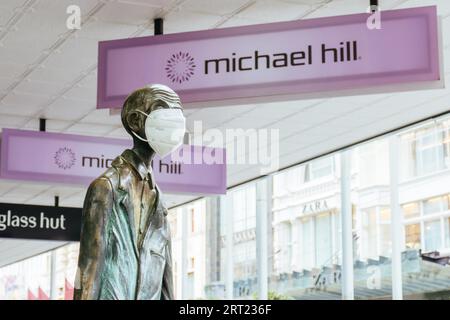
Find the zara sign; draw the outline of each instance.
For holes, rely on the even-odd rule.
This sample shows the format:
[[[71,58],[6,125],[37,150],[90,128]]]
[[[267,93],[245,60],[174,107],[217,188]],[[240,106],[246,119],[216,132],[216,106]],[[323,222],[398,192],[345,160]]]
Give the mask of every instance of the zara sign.
[[[322,95],[326,92],[330,95],[351,92],[366,93],[375,90],[385,91],[395,84],[397,89],[406,89],[405,84],[423,86],[440,81],[436,6],[382,12],[382,29],[369,29],[366,24],[370,14],[365,13],[359,14],[219,29],[99,42],[98,81],[97,108],[121,108],[127,95],[135,89],[150,83],[163,83],[178,92],[185,107],[228,105],[261,101],[294,99]]]

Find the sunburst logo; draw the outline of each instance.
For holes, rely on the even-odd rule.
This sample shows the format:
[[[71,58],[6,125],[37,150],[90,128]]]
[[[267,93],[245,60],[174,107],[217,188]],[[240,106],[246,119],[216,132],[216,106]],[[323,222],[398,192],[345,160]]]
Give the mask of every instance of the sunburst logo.
[[[54,156],[55,164],[60,168],[66,170],[66,169],[70,169],[75,163],[76,159],[75,154],[70,148],[65,147],[63,148],[59,148],[56,152]]]
[[[181,83],[189,80],[193,74],[196,67],[195,62],[192,56],[188,53],[179,51],[181,52],[173,54],[167,61],[165,69],[167,77],[174,83]]]

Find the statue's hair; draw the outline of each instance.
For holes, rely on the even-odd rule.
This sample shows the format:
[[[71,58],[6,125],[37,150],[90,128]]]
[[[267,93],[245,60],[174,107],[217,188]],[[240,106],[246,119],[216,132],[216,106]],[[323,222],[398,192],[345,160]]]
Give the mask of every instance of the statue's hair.
[[[170,88],[164,85],[158,84],[153,84],[136,90],[129,95],[125,101],[122,109],[121,116],[122,123],[127,132],[131,134],[128,123],[127,122],[126,115],[133,111],[138,110],[148,113],[148,109],[152,100],[159,99],[169,103],[177,103],[181,105],[180,97]]]

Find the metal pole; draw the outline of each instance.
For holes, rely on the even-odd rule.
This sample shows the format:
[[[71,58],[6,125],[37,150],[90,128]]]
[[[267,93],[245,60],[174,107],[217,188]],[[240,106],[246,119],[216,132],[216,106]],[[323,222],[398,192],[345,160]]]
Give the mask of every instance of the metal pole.
[[[226,241],[225,256],[225,298],[229,300],[233,299],[233,236],[233,213],[231,209],[232,207],[232,201],[230,196],[220,196],[220,206],[221,214],[225,214],[225,219],[223,220],[226,223],[225,228],[226,232],[225,237]],[[227,204],[227,199],[229,201]]]
[[[256,182],[256,248],[257,268],[258,298],[262,300],[268,300],[268,243],[267,239],[268,235],[267,229],[268,219],[268,191],[267,183],[270,176]]]
[[[55,300],[57,296],[56,279],[56,254],[55,250],[52,250],[50,260],[51,258],[50,275],[50,298],[51,300]],[[45,131],[45,119],[40,119],[40,131]],[[54,201],[54,206],[57,207],[59,206],[59,196],[55,196]]]
[[[56,253],[54,249],[51,253],[51,258],[50,277],[50,298],[51,300],[55,300],[57,295],[56,280]]]
[[[340,179],[341,197],[341,218],[342,240],[342,300],[354,300],[354,293],[353,278],[354,274],[353,253],[352,217],[351,194],[351,150],[343,150],[340,154],[340,163],[341,175]]]
[[[390,199],[391,221],[392,252],[392,300],[403,300],[402,287],[402,269],[401,255],[402,233],[402,223],[398,192],[399,174],[399,160],[398,156],[399,152],[399,140],[398,136],[394,135],[389,138],[389,155],[390,189]]]
[[[182,234],[181,239],[182,237],[181,246],[181,289],[181,293],[182,299],[187,299],[188,292],[187,291],[188,282],[187,275],[187,266],[188,260],[187,256],[188,242],[188,211],[185,205],[180,209],[182,210],[181,223],[182,226],[181,230]]]

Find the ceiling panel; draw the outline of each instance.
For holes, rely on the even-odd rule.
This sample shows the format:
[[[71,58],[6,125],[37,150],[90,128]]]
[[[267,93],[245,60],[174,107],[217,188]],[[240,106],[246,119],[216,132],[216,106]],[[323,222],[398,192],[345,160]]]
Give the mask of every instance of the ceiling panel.
[[[0,112],[5,115],[20,116],[28,117],[35,114],[41,110],[41,106],[30,104],[18,105],[2,104],[0,107]]]
[[[2,0],[0,3],[0,26],[5,26],[17,10],[22,6],[25,1],[26,0]]]
[[[177,10],[170,13],[166,16],[165,25],[164,27],[167,33],[182,32],[195,31],[204,29],[208,29],[212,27],[221,20],[221,16],[217,15],[206,14],[188,11]],[[195,23],[191,22],[195,21]]]
[[[97,91],[96,86],[82,86],[81,84],[77,84],[71,89],[64,93],[64,96],[71,99],[77,99],[91,101],[96,101],[97,95]]]
[[[95,125],[83,123],[76,123],[66,130],[64,132],[76,134],[87,135],[102,136],[114,130],[115,129],[113,126],[109,126],[97,124]]]
[[[16,181],[0,180],[0,196],[5,193],[7,193],[10,189],[15,188],[18,184],[19,186],[19,182]]]
[[[80,38],[70,37],[58,50],[51,54],[45,62],[45,65],[50,65],[53,67],[67,69],[75,69],[81,72],[96,64],[97,60],[98,45],[98,41],[94,39]]]
[[[235,15],[240,18],[249,19],[256,19],[262,22],[271,22],[291,20],[296,19],[311,10],[311,6],[309,5],[299,3],[269,0],[264,0],[260,1],[257,1],[252,5]]]
[[[47,119],[46,122],[46,131],[51,132],[60,132],[65,129],[72,125],[72,122],[59,120]],[[29,119],[29,120],[23,127],[23,129],[35,130],[39,130],[39,119],[37,118],[32,118],[34,119]]]
[[[29,79],[25,79],[27,80],[21,82],[15,89],[14,91],[18,93],[30,94],[50,96],[54,96],[61,92],[65,87],[63,83],[43,81],[33,81]]]
[[[99,124],[106,125],[121,126],[122,124],[120,115],[116,115],[112,116],[109,115],[109,110],[107,109],[94,109],[88,114],[79,121],[80,123]]]
[[[85,14],[92,10],[100,1],[96,0],[56,0],[58,1],[50,0],[39,0],[33,7],[38,15],[46,17],[46,18],[51,17],[57,21],[61,21],[65,26],[65,22],[68,16],[66,12],[67,7],[71,5],[76,5],[80,7],[82,14]],[[52,21],[56,24],[58,23]]]
[[[14,78],[4,77],[0,76],[0,91],[3,92],[7,90],[9,86],[11,86],[15,81],[15,79]],[[1,74],[4,75],[4,73]]]
[[[188,10],[190,11],[208,14],[226,16],[224,15],[229,15],[240,8],[250,3],[250,4],[256,2],[253,0],[232,0],[222,1],[200,0],[188,0],[180,7],[180,11]]]
[[[126,38],[130,35],[138,30],[138,26],[134,25],[120,23],[114,22],[109,22],[103,21],[96,19],[94,19],[85,24],[79,32],[76,33],[77,37],[85,38],[100,41],[118,39],[122,38]]]
[[[0,73],[3,77],[14,78],[18,77],[19,76],[24,72],[26,71],[27,67],[27,65],[19,63],[9,62],[5,60],[1,60],[3,61],[0,61]]]
[[[43,105],[50,100],[50,97],[47,95],[38,94],[34,94],[20,93],[13,91],[8,94],[2,101],[3,105],[20,106],[34,106],[38,107]]]
[[[126,3],[116,2],[108,2],[105,7],[100,10],[95,16],[97,19],[104,21],[124,24],[139,25],[144,24],[156,17],[156,14],[159,12],[160,8],[150,5],[148,5],[144,2],[139,3],[137,2],[130,1]]]
[[[46,61],[44,64],[39,66],[39,67],[34,69],[26,78],[35,81],[44,81],[49,82],[58,83],[62,85],[69,85],[71,81],[73,81],[76,77],[80,75],[83,70],[80,70],[75,68],[71,68],[69,63],[67,68],[58,68],[50,66]]]
[[[89,110],[95,108],[92,101],[72,99],[66,99],[60,98],[53,102],[45,111],[43,115],[49,119],[62,120],[67,120],[72,121],[77,120],[82,117],[89,113]]]
[[[395,7],[398,8],[406,8],[417,7],[434,5],[438,4],[437,8],[438,14],[442,16],[446,16],[450,15],[450,1],[444,0],[437,1],[435,0],[409,0],[405,1],[402,1],[402,3]]]
[[[107,135],[110,137],[117,138],[130,139],[130,136],[123,127],[120,127],[111,132]]]
[[[0,126],[3,128],[18,128],[20,127],[28,121],[26,120],[30,118],[28,117],[24,117],[8,115],[2,114],[0,117]]]

